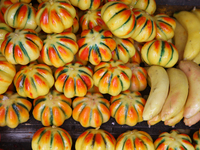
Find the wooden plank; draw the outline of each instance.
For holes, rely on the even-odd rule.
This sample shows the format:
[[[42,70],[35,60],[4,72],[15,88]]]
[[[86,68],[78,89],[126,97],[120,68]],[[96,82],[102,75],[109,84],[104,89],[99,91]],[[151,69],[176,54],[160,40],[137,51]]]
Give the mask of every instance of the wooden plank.
[[[102,124],[101,129],[102,129],[106,130],[112,134],[117,138],[120,134],[128,130],[136,129],[141,130],[141,129],[147,132],[151,135],[153,135],[157,136],[162,132],[167,131],[169,131],[173,129],[187,129],[198,130],[199,126],[200,126],[200,122],[195,125],[191,127],[188,127],[184,125],[183,120],[179,123],[173,128],[174,127],[165,126],[163,122],[161,122],[153,126],[149,127],[145,121],[142,122],[132,127],[125,125],[120,125],[113,119],[115,118],[110,118],[110,120],[106,123]],[[30,120],[28,122],[21,124],[16,128],[12,129],[8,127],[1,127],[0,130],[0,142],[11,142],[9,141],[16,142],[30,142],[34,133],[39,129],[43,127],[41,123],[37,121],[31,116]],[[72,138],[77,139],[80,134],[84,132],[87,128],[82,127],[79,123],[73,120],[73,118],[69,118],[71,119],[66,120],[62,126],[60,127],[62,128],[69,132],[72,137]],[[161,132],[159,132],[154,132],[159,130]]]
[[[155,0],[157,5],[165,5],[170,6],[168,5],[173,6],[200,6],[200,1],[198,0]]]
[[[156,11],[154,15],[156,14],[163,13],[164,13],[172,17],[175,12],[182,11],[183,10],[190,11],[195,7],[191,6],[172,6],[161,5],[157,6],[157,7]],[[199,8],[200,6],[196,7]]]

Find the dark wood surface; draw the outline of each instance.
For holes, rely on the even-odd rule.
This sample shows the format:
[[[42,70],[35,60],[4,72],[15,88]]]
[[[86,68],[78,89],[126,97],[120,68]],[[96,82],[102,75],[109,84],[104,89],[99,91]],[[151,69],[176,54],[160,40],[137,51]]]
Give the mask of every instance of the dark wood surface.
[[[6,127],[0,127],[0,150],[4,149],[5,150],[27,150],[31,149],[31,140],[34,133],[43,126],[40,122],[35,120],[32,115],[32,110],[30,113],[30,118],[27,123],[20,124],[17,128],[13,129]],[[149,127],[146,122],[142,122],[137,124],[136,126],[132,127],[124,125],[118,125],[112,117],[108,122],[103,124],[101,128],[106,130],[109,132],[116,138],[122,133],[127,131],[130,130],[136,129],[145,131],[151,135],[154,140],[157,138],[160,133],[164,132],[168,132],[173,129],[177,129],[181,131],[186,133],[192,137],[193,133],[199,129],[200,127],[200,123],[196,123],[198,124],[191,126],[193,127],[188,127],[184,125],[183,121],[177,124],[174,128],[167,126],[166,126],[161,122],[153,126]],[[156,0],[157,4],[157,9],[156,14],[161,13],[165,13],[171,16],[172,16],[174,12],[184,10],[192,10],[195,5],[198,9],[200,6],[200,0]],[[74,144],[79,135],[84,132],[87,128],[83,128],[79,123],[70,118],[70,119],[66,120],[62,126],[60,127],[62,128],[69,132],[73,140],[73,150],[74,148]]]
[[[28,122],[21,124],[16,128],[12,129],[8,127],[1,127],[0,130],[0,148],[12,150],[15,148],[15,150],[21,150],[25,149],[27,150],[31,149],[31,140],[34,133],[43,126],[40,122],[35,120],[30,113],[31,116]],[[109,132],[116,138],[121,134],[126,131],[136,129],[144,131],[150,134],[154,141],[158,137],[160,133],[164,132],[168,132],[172,130],[173,129],[179,129],[181,133],[182,132],[186,133],[192,137],[193,133],[199,129],[200,125],[200,123],[198,123],[192,126],[193,127],[188,127],[184,125],[183,120],[174,127],[170,127],[165,125],[161,122],[153,126],[149,127],[145,121],[139,123],[135,126],[131,127],[126,125],[121,125],[117,124],[114,118],[110,118],[110,120],[106,123],[102,124],[101,129],[103,129]],[[73,118],[69,118],[71,119],[66,120],[62,126],[59,126],[69,132],[72,138],[73,142],[73,147],[76,140],[81,133],[88,129],[81,126],[78,122],[73,120]]]
[[[155,0],[157,5],[161,5],[172,6],[200,6],[200,0]]]

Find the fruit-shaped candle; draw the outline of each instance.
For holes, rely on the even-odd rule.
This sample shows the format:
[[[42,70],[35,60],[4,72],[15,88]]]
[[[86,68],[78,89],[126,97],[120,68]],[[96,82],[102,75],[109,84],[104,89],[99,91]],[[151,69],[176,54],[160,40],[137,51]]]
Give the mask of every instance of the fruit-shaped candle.
[[[69,28],[73,25],[73,19],[74,19],[76,15],[76,11],[75,9],[68,0],[48,0],[50,1],[40,3],[39,7],[38,5],[38,10],[36,16],[36,21],[37,25],[39,25],[44,32],[48,33],[52,33],[52,32],[56,33],[60,33]]]
[[[156,150],[184,150],[182,149],[189,150],[194,150],[194,147],[193,147],[191,138],[187,135],[182,133],[182,134],[180,133],[176,130],[172,130],[172,131],[168,133],[169,132],[165,132],[161,133],[154,143],[155,149]]]
[[[4,15],[4,19],[6,23],[7,24],[11,27],[13,28],[24,29],[31,29],[35,30],[37,28],[36,19],[36,11],[34,7],[28,4],[19,2],[17,3],[15,3],[8,7]]]
[[[160,40],[164,40],[166,41],[173,38],[174,36],[174,31],[176,27],[176,23],[174,19],[165,14],[159,14],[155,16],[154,17],[156,24],[156,39]]]
[[[48,35],[47,34],[47,38],[44,40],[44,44],[43,47],[41,51],[41,57],[44,63],[51,66],[58,67],[56,68],[63,66],[67,63],[71,62],[74,58],[74,55],[77,53],[78,49],[78,45],[76,42],[76,37],[74,33],[68,32],[64,32],[56,34]]]
[[[135,130],[124,132],[126,133],[122,133],[117,139],[116,144],[116,149],[114,150],[155,150],[152,138],[151,137],[147,132],[141,131],[134,129]]]
[[[7,34],[6,35],[5,39],[2,44],[1,47],[1,52],[5,57],[7,60],[9,62],[13,64],[27,65],[29,63],[36,60],[40,55],[40,51],[42,48],[43,44],[42,40],[38,37],[38,35],[34,30],[30,29],[26,29],[22,30],[16,29],[15,32],[11,32]]]
[[[53,126],[51,127],[45,127],[41,128],[35,132],[35,133],[32,138],[31,145],[33,150],[40,150],[38,149],[48,150],[52,149],[53,150],[71,150],[72,144],[72,139],[69,133],[65,130],[64,129]]]
[[[82,28],[82,30],[91,29],[98,25],[99,27],[100,25],[103,29],[107,29],[107,27],[102,18],[101,17],[101,8],[100,8],[96,10],[90,10],[86,11],[86,12],[80,19],[80,24]]]
[[[103,20],[111,32],[116,36],[122,38],[127,38],[131,37],[134,32],[136,27],[135,16],[132,10],[131,11],[131,7],[122,2],[118,1],[114,1],[112,2],[108,2],[102,7],[101,12],[101,16]]]
[[[16,93],[14,93],[10,91],[9,91],[2,95],[0,95],[0,126],[6,126],[6,125],[11,128],[16,128],[20,123],[24,123],[24,122],[28,121],[29,117],[29,111],[30,111],[32,107],[32,103],[28,100],[27,99],[20,96]]]
[[[126,66],[125,66],[123,62],[119,60],[117,61],[112,60],[108,62],[101,62],[99,65],[95,66],[94,70],[95,72],[93,76],[94,84],[94,85],[98,87],[100,92],[104,94],[108,93],[109,94],[113,96],[119,95],[118,94],[122,91],[123,91],[127,90],[130,86],[130,81],[132,74],[131,69]]]
[[[62,94],[55,90],[51,90],[47,95],[43,96],[39,96],[38,98],[34,99],[33,104],[34,108],[33,111],[33,115],[35,119],[41,121],[44,126],[50,126],[54,125],[57,126],[61,126],[66,119],[70,118],[72,113],[71,104],[71,99],[64,96],[64,94]]]
[[[131,38],[125,39],[120,38],[116,37],[114,37],[114,39],[117,45],[115,49],[112,53],[112,56],[113,60],[121,60],[125,63],[127,63],[128,62],[130,58],[134,56],[135,52],[136,51],[134,46],[134,42]]]
[[[111,116],[115,119],[118,124],[122,125],[127,124],[125,125],[133,126],[135,125],[139,122],[143,121],[142,117],[144,106],[146,102],[146,101],[139,92],[131,92],[128,90],[127,90],[116,96],[112,96],[111,99],[111,104],[110,108]]]
[[[30,65],[26,66],[22,66],[15,76],[14,80],[14,84],[19,95],[24,97],[28,97],[33,99],[43,95],[45,95],[49,92],[50,88],[54,85],[54,79],[52,74],[52,70],[47,65],[43,64],[41,64],[31,63]]]
[[[195,150],[199,150],[200,148],[200,129],[193,134],[193,139],[195,143],[194,146]]]
[[[112,33],[110,31],[102,29],[100,26],[96,26],[92,29],[84,30],[81,34],[81,36],[79,40],[78,39],[79,51],[79,57],[83,60],[89,61],[90,63],[94,65],[98,65],[101,61],[108,61],[112,58],[112,54],[111,53],[116,47],[116,42],[114,41]]]
[[[6,61],[0,61],[0,86],[1,84],[0,89],[0,94],[2,94],[7,91],[8,88],[11,84],[13,80],[16,73],[16,71],[15,66]],[[3,57],[2,59],[4,59]]]
[[[98,9],[98,8],[100,5],[102,1],[103,0],[71,0],[69,1],[73,4],[72,5],[77,7],[82,10],[88,10],[86,9],[94,10]]]
[[[88,148],[90,148],[89,150],[115,150],[115,146],[116,142],[115,138],[108,132],[104,130],[100,129],[88,129],[80,135],[76,141],[75,145],[75,149],[78,150],[88,150]]]
[[[134,62],[135,63],[127,63],[126,66],[130,68],[132,72],[131,83],[129,90],[132,91],[143,91],[147,86],[147,71],[142,67],[140,67],[138,63]]]
[[[132,6],[132,7],[140,9],[145,11],[149,14],[151,15],[154,14],[155,10],[156,12],[156,1],[154,0],[119,0],[121,1],[128,5]]]
[[[157,40],[153,40],[153,41],[148,42],[144,44],[141,50],[141,55],[143,60],[149,65],[157,65],[168,68],[172,67],[177,63],[178,59],[179,56],[178,51],[174,45],[173,44],[166,41]]]
[[[88,89],[92,88],[93,84],[93,80],[92,78],[93,72],[90,68],[86,67],[81,63],[79,62],[75,62],[77,63],[69,63],[62,67],[58,68],[55,72],[55,77],[56,81],[55,83],[55,87],[59,92],[63,92],[66,97],[71,98],[75,96],[82,96],[86,95]]]
[[[84,97],[79,97],[75,98],[72,105],[73,105],[73,115],[74,120],[79,121],[83,127],[93,127],[97,128],[101,126],[101,124],[107,122],[110,118],[110,112],[109,110],[110,104],[108,100],[104,98],[102,94],[98,93],[92,93],[88,92]]]
[[[145,42],[153,40],[156,36],[156,24],[153,17],[146,12],[142,10],[136,8],[132,9],[132,10],[136,18],[136,23],[135,32],[131,35],[131,39],[132,38],[138,42]]]

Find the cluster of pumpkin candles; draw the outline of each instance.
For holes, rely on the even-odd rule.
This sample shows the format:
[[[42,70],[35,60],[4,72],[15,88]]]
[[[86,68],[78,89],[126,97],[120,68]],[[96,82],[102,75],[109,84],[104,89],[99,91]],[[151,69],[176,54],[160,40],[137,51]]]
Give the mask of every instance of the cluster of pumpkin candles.
[[[161,41],[171,39],[173,36],[176,24],[174,20],[165,14],[152,16],[156,9],[156,2],[152,0],[148,3],[145,1],[120,1],[104,2],[100,1],[88,3],[83,1],[72,1],[64,0],[60,1],[54,0],[44,1],[37,1],[40,3],[37,7],[30,4],[30,0],[26,0],[22,2],[3,0],[0,5],[2,10],[1,21],[6,23],[1,23],[3,33],[1,43],[1,49],[2,57],[0,64],[2,69],[1,80],[2,85],[0,89],[1,99],[2,106],[9,100],[13,102],[17,108],[23,109],[23,113],[9,106],[0,108],[18,112],[19,119],[12,120],[6,115],[0,122],[1,126],[8,126],[14,129],[20,123],[27,121],[29,117],[28,113],[33,105],[27,98],[34,99],[33,104],[34,105],[33,114],[34,118],[41,121],[43,125],[47,126],[52,125],[60,126],[72,113],[71,106],[71,98],[78,97],[73,100],[73,118],[78,121],[85,127],[91,126],[98,127],[103,123],[108,121],[111,115],[117,119],[119,116],[120,112],[116,112],[118,108],[119,99],[127,98],[134,101],[134,106],[130,106],[130,114],[132,111],[132,117],[126,114],[124,117],[127,121],[123,119],[118,119],[118,124],[127,124],[133,126],[138,122],[142,122],[142,112],[145,102],[141,95],[138,91],[144,90],[147,86],[147,71],[142,67],[140,67],[141,59],[139,50],[141,49],[142,45],[136,42],[150,42],[151,50],[155,47],[164,47],[169,51],[174,51],[173,57],[169,56],[166,58],[163,54],[163,59],[168,59],[163,66],[170,67],[174,65],[178,59],[174,46],[170,43]],[[102,94],[109,94],[112,96],[111,101],[112,104],[110,109],[110,102],[104,98]],[[17,93],[10,92],[6,92],[8,88],[13,83]],[[160,34],[164,31],[168,26],[166,34]],[[143,46],[145,51],[150,46]],[[89,122],[88,116],[93,119]],[[75,33],[80,33],[82,34],[76,36]],[[27,115],[23,115],[25,111]]]
[[[139,65],[143,62],[148,65],[158,65],[167,68],[173,67],[178,62],[179,56],[177,49],[171,42],[174,34],[176,23],[174,19],[165,14],[161,14],[153,15],[156,10],[156,5],[155,0],[87,0],[38,0],[38,3],[31,4],[31,0],[1,0],[0,5],[0,48],[0,126],[7,126],[11,128],[15,128],[21,123],[28,121],[30,109],[34,106],[32,114],[35,119],[40,121],[45,127],[38,130],[34,135],[32,141],[32,149],[36,150],[42,147],[46,149],[71,149],[72,144],[72,140],[68,132],[56,126],[61,126],[65,120],[72,116],[74,120],[79,121],[83,127],[93,127],[98,129],[89,129],[79,136],[76,142],[76,150],[81,150],[100,149],[118,150],[135,149],[145,149],[150,150],[167,148],[172,150],[176,146],[183,149],[194,150],[190,137],[175,130],[168,133],[162,133],[154,143],[149,134],[143,131],[134,130],[126,132],[119,136],[117,140],[109,133],[98,128],[112,117],[114,117],[118,124],[124,124],[133,126],[142,121],[143,110],[146,103],[140,92],[146,89],[147,85],[147,71]],[[194,133],[194,140],[198,142],[199,132]],[[111,96],[110,101],[104,98],[104,94],[108,94]],[[176,140],[177,145],[170,145],[171,140]]]
[[[96,149],[104,150],[132,150],[136,149],[147,150],[160,150],[175,149],[198,150],[200,147],[200,140],[199,138],[200,134],[200,130],[196,131],[193,135],[194,145],[192,144],[192,140],[187,134],[181,133],[177,130],[172,130],[169,132],[165,132],[161,133],[157,139],[153,142],[152,138],[147,132],[141,131],[135,129],[121,134],[116,140],[110,133],[104,130],[100,129],[88,129],[79,136],[75,143],[75,150],[98,150]],[[68,132],[60,128],[52,127],[43,127],[37,131],[34,135],[32,139],[32,150],[38,150],[38,147],[44,147],[44,144],[46,149],[55,148],[65,149],[70,150],[72,145],[72,140]]]

